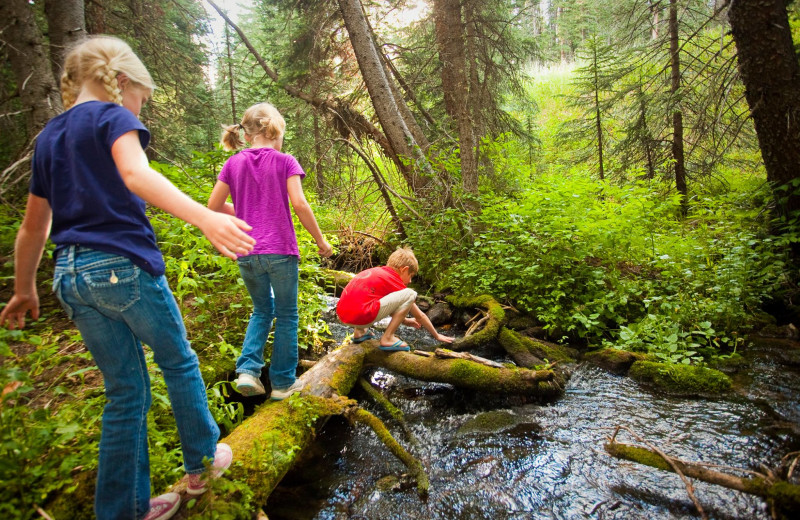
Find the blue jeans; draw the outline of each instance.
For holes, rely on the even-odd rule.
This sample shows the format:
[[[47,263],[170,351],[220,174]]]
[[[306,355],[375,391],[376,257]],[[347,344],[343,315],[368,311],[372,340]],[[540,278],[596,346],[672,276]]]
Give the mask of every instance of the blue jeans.
[[[181,314],[164,276],[153,277],[124,257],[77,246],[70,246],[57,254],[53,289],[69,317],[74,321],[103,376],[107,401],[103,414],[95,504],[97,519],[141,519],[149,512],[150,477],[147,430],[147,415],[151,402],[150,382],[141,342],[148,344],[164,376],[179,434],[187,473],[204,472],[203,458],[213,459],[220,431],[209,411],[206,393],[197,358],[188,341]]]
[[[264,254],[247,256],[238,258],[239,269],[254,306],[247,328],[241,355],[237,361],[236,373],[244,373],[259,378],[264,364],[264,348],[272,326],[273,319],[276,320],[273,348],[269,370],[269,378],[272,389],[285,390],[295,382],[298,359],[298,346],[297,335],[299,319],[298,308],[298,258],[291,255]]]

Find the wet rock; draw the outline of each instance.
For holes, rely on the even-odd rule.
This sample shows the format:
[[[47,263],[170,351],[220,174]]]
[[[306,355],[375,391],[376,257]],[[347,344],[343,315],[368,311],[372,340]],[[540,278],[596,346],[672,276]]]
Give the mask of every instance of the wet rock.
[[[603,349],[586,353],[583,357],[583,359],[612,373],[623,375],[626,374],[635,361],[647,359],[645,355],[612,348],[605,348]]]
[[[514,427],[520,422],[520,418],[509,411],[497,410],[479,414],[466,422],[457,430],[457,435],[461,436],[479,433],[494,433],[504,431]]]
[[[631,367],[628,375],[636,381],[651,384],[672,395],[682,395],[691,396],[705,394],[719,394],[728,391],[732,385],[730,378],[718,370],[691,365],[671,364],[647,361],[637,361]]]
[[[450,322],[453,316],[453,312],[450,306],[444,302],[436,302],[427,313],[428,317],[434,326],[440,326]]]
[[[758,336],[770,338],[800,339],[800,332],[794,324],[790,323],[789,324],[778,326],[780,325],[771,324],[764,327],[757,333]]]

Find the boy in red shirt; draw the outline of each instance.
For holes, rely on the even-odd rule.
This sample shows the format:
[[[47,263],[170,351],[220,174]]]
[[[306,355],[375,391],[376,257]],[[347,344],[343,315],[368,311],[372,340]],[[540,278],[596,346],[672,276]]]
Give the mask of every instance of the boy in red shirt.
[[[418,271],[418,262],[410,248],[400,248],[390,255],[386,265],[365,270],[355,276],[346,286],[337,305],[337,315],[343,324],[354,327],[353,342],[358,343],[378,337],[367,329],[372,324],[390,315],[391,320],[380,339],[380,349],[386,351],[407,351],[411,348],[394,334],[401,323],[416,328],[424,327],[436,340],[445,343],[452,343],[454,338],[440,335],[428,318],[415,304],[417,293],[407,286]],[[407,318],[409,311],[414,318]]]

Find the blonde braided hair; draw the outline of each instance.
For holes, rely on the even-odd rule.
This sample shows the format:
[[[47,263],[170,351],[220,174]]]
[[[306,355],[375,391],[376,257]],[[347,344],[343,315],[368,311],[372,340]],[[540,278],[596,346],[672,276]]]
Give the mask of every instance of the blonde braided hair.
[[[152,91],[155,87],[152,78],[144,65],[127,43],[116,37],[104,36],[95,36],[82,41],[70,50],[66,57],[61,82],[62,99],[66,110],[74,105],[83,84],[87,81],[96,81],[102,84],[110,101],[118,104],[122,104],[122,95],[117,78],[118,74],[125,74],[133,84],[143,87]]]
[[[270,103],[264,102],[253,105],[246,110],[240,124],[224,127],[221,139],[221,144],[225,150],[237,150],[245,145],[240,136],[240,131],[244,130],[247,135],[254,136],[262,135],[268,139],[274,140],[282,138],[285,132],[286,123],[279,111]]]

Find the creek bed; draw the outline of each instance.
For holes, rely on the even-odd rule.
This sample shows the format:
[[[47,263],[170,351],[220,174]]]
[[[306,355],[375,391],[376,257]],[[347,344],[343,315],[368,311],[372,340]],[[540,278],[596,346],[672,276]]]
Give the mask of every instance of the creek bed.
[[[756,470],[761,462],[773,467],[785,453],[800,449],[798,397],[800,393],[800,367],[775,364],[768,361],[753,361],[753,374],[741,376],[739,392],[721,399],[693,399],[662,396],[623,376],[613,375],[585,363],[576,366],[562,398],[552,403],[524,402],[518,398],[468,392],[443,384],[418,382],[377,368],[366,374],[404,413],[419,446],[410,446],[400,428],[359,390],[351,395],[384,420],[396,437],[425,464],[431,483],[428,501],[421,500],[414,489],[392,489],[393,479],[406,471],[368,428],[351,426],[338,417],[329,421],[320,433],[310,461],[288,475],[272,495],[266,509],[270,520],[325,519],[522,519],[633,518],[666,519],[699,518],[679,476],[610,457],[602,445],[618,424],[628,426],[649,442],[677,458]],[[711,519],[767,519],[771,517],[763,499],[695,481],[695,494]],[[425,332],[403,327],[397,335],[420,349],[432,345]],[[349,331],[331,323],[333,337],[340,341]],[[636,443],[621,432],[618,441]]]

